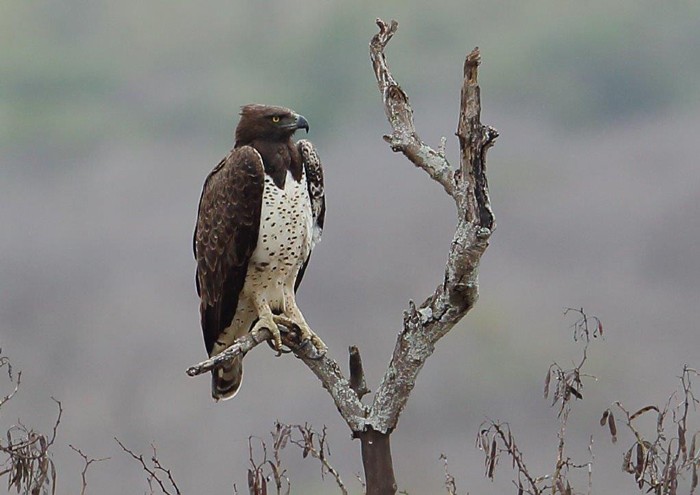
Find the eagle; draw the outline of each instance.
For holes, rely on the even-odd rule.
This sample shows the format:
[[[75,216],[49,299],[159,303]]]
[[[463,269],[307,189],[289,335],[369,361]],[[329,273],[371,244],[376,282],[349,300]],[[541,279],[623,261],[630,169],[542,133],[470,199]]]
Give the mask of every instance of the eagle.
[[[292,137],[298,129],[310,130],[305,117],[287,108],[257,104],[242,106],[233,148],[207,176],[201,193],[193,242],[196,264],[196,287],[200,300],[200,315],[205,347],[210,357],[217,355],[246,333],[266,328],[272,332],[275,349],[281,350],[281,337],[277,322],[298,327],[301,339],[310,341],[321,355],[327,350],[325,344],[310,328],[296,303],[295,294],[306,270],[312,250],[321,237],[325,214],[325,201],[322,165],[312,143],[307,140],[292,141]],[[228,366],[212,370],[212,396],[215,401],[229,399],[236,395],[242,380],[242,356],[238,356]]]

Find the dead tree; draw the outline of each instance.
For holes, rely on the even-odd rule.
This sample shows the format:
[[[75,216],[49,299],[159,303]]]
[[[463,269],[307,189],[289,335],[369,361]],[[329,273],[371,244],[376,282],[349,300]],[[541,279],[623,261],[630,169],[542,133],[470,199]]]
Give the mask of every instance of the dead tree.
[[[478,266],[495,226],[493,213],[491,209],[485,167],[486,154],[498,135],[496,130],[480,123],[480,89],[477,82],[477,72],[481,57],[477,48],[466,56],[457,135],[460,148],[460,166],[453,168],[446,159],[444,137],[437,151],[422,142],[415,129],[412,110],[407,95],[394,79],[387,65],[384,49],[398,29],[398,23],[392,20],[390,25],[377,18],[379,31],[370,41],[370,56],[387,118],[392,128],[392,133],[383,137],[394,152],[401,152],[416,166],[424,170],[454,199],[457,213],[457,227],[449,249],[444,277],[431,296],[418,306],[411,301],[404,315],[403,328],[399,334],[392,357],[382,380],[369,405],[362,402],[363,396],[367,394],[359,351],[353,346],[350,351],[350,379],[346,378],[335,360],[328,355],[320,357],[308,355],[306,346],[297,341],[295,332],[289,330],[282,339],[320,380],[333,399],[338,410],[356,438],[360,439],[367,495],[394,494],[397,490],[390,448],[390,439],[426,359],[431,355],[438,340],[448,333],[476,303],[478,296]],[[272,335],[265,331],[243,337],[221,354],[188,369],[189,376],[198,375],[222,365],[239,353],[248,351]]]

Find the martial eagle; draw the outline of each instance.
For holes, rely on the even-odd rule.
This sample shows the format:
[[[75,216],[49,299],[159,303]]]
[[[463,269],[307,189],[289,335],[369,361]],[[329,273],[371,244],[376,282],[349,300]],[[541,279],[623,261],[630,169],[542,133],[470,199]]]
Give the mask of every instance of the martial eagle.
[[[300,328],[302,339],[309,339],[320,353],[325,352],[326,346],[310,329],[296,303],[295,294],[305,272],[312,249],[320,239],[324,221],[325,205],[322,166],[313,145],[307,139],[294,143],[291,138],[297,129],[309,129],[308,121],[302,116],[284,107],[251,104],[243,107],[235,134],[235,146],[206,178],[200,200],[194,235],[194,252],[197,263],[196,280],[197,292],[201,299],[200,308],[201,322],[206,350],[210,357],[218,354],[246,333],[268,328],[273,335],[275,348],[281,348],[280,332],[275,320],[292,322]],[[242,358],[237,358],[227,367],[212,371],[212,395],[215,400],[232,398],[240,387],[242,376]]]

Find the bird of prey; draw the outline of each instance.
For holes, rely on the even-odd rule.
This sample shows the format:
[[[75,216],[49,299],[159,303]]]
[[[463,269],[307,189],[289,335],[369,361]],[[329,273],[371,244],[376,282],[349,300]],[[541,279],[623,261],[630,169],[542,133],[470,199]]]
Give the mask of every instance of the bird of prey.
[[[321,237],[325,213],[325,202],[322,167],[314,146],[307,140],[293,142],[292,135],[299,129],[309,130],[308,122],[304,117],[287,108],[250,103],[241,109],[240,120],[236,129],[234,147],[206,178],[200,200],[193,244],[197,263],[196,282],[205,347],[210,357],[221,352],[246,333],[266,328],[272,333],[275,346],[279,352],[282,344],[277,323],[297,325],[303,339],[308,339],[320,353],[325,353],[327,347],[308,325],[296,303],[295,294],[305,272],[312,250]],[[238,356],[229,366],[212,370],[212,397],[216,400],[232,398],[239,389],[242,377],[242,356]]]

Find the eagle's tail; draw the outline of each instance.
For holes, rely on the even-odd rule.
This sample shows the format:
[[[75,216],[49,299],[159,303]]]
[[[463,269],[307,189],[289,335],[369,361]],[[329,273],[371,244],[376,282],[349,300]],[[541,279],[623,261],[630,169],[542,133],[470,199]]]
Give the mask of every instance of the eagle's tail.
[[[237,393],[241,384],[243,375],[242,360],[242,356],[236,356],[231,363],[231,365],[223,368],[216,369],[212,371],[212,396],[215,401],[232,399]]]

